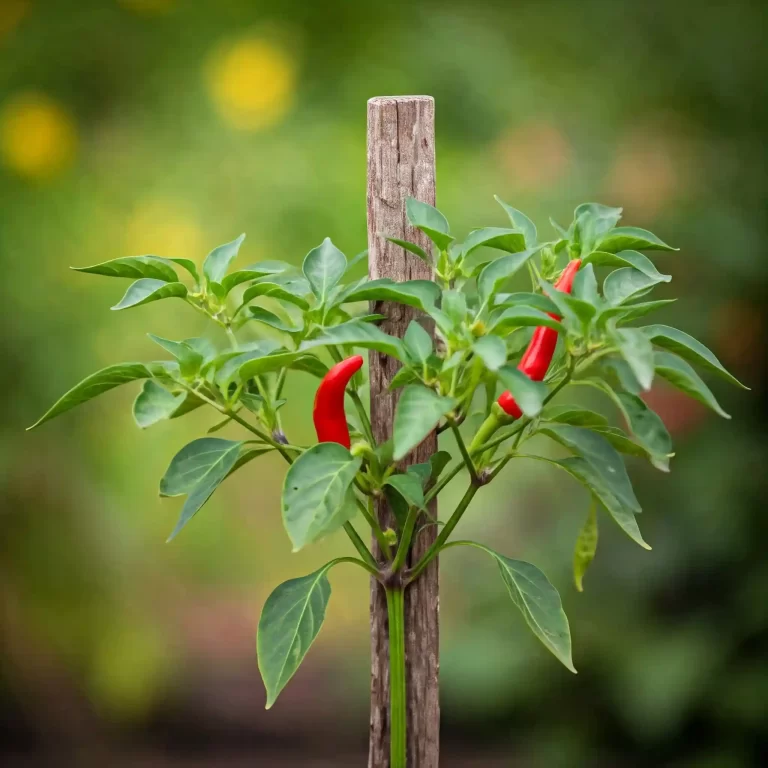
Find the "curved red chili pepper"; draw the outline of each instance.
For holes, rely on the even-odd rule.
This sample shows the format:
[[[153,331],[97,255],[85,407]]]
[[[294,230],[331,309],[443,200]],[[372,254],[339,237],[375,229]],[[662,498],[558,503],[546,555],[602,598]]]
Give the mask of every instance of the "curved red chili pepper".
[[[319,442],[334,442],[342,445],[349,449],[351,444],[344,404],[345,389],[351,378],[363,366],[363,356],[355,355],[338,363],[331,368],[322,380],[317,390],[314,402],[313,418],[317,436]]]
[[[542,326],[536,328],[526,351],[517,368],[534,381],[542,381],[546,374],[555,351],[558,335],[556,330]],[[554,285],[560,291],[570,294],[575,276],[581,264],[581,259],[575,259],[570,262]],[[521,417],[522,413],[510,391],[505,391],[498,399],[499,406],[510,416],[516,419]],[[560,317],[552,313],[547,313],[558,321]]]

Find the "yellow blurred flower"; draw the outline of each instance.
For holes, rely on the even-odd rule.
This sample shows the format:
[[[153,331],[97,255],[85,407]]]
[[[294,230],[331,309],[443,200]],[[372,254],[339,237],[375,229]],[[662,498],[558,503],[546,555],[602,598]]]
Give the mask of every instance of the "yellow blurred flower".
[[[118,4],[129,10],[142,14],[151,15],[165,13],[171,10],[176,4],[176,0],[118,0]]]
[[[198,261],[204,248],[202,232],[195,221],[182,205],[171,200],[153,199],[139,203],[126,225],[124,255],[154,254],[165,257],[182,257]]]
[[[0,150],[5,164],[21,176],[31,179],[44,180],[55,176],[69,167],[76,156],[78,144],[77,128],[73,117],[63,106],[44,94],[31,92],[19,95],[7,102],[0,113]]]
[[[221,116],[234,127],[243,130],[260,130],[278,123],[292,106],[296,88],[296,64],[287,51],[270,41],[257,37],[249,37],[234,41],[227,42],[212,52],[206,65],[206,79],[211,97]]]
[[[14,31],[28,11],[30,4],[27,0],[0,0],[0,42]]]

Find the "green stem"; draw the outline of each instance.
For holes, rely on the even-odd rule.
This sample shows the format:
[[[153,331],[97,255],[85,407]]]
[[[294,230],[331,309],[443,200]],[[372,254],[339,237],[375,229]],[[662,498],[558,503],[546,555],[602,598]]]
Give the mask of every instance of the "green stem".
[[[365,544],[350,522],[345,522],[344,527],[345,531],[366,565],[366,569],[378,578],[378,565]]]
[[[443,527],[435,540],[421,559],[408,573],[407,578],[407,584],[416,579],[429,563],[439,552],[460,520],[479,488],[477,484],[471,483],[452,515]]]
[[[366,521],[369,525],[379,545],[387,560],[392,560],[392,554],[390,546],[373,512],[367,508],[365,504],[356,496],[355,499],[359,509]]]
[[[421,512],[418,507],[412,506],[409,510],[403,529],[395,556],[391,566],[392,571],[396,573],[402,568],[405,563],[410,547],[414,529]]]
[[[450,419],[451,428],[456,440],[458,447],[473,483],[476,483],[478,479],[476,468],[465,444],[459,429],[453,419]]]
[[[348,393],[357,411],[366,439],[373,448],[376,444],[372,431],[370,420],[358,392],[354,390],[350,390]]]
[[[404,593],[402,588],[388,588],[386,590],[388,618],[389,644],[390,715],[390,768],[406,768],[406,679],[405,656]]]
[[[336,559],[332,562],[335,564],[344,563],[350,563],[355,564],[364,569],[372,575],[378,578],[379,574],[377,569],[368,563],[353,557],[341,557]]]
[[[425,506],[443,490],[459,473],[465,466],[464,462],[460,461],[447,473],[442,475],[442,476],[436,485],[431,488],[425,495]]]

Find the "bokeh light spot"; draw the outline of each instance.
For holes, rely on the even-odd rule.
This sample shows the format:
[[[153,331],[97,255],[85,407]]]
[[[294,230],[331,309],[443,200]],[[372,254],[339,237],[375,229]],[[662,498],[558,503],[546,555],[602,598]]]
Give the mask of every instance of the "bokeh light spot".
[[[190,258],[195,261],[199,260],[203,246],[203,234],[192,216],[185,210],[183,205],[172,200],[151,199],[138,204],[127,223],[124,254],[134,255],[150,253],[161,256]]]
[[[68,168],[75,159],[78,145],[77,128],[73,117],[63,106],[42,93],[24,93],[6,102],[0,114],[0,149],[5,164],[22,177],[37,180],[46,180],[56,176]]]
[[[270,41],[257,37],[249,37],[226,43],[214,50],[206,64],[206,78],[211,98],[223,119],[238,129],[254,131],[270,127],[281,121],[293,104],[296,86],[296,64],[287,51]]]

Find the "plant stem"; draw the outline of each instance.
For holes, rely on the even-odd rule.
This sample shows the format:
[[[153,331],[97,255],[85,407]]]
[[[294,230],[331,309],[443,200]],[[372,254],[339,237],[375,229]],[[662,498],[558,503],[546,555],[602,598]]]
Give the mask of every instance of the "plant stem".
[[[474,484],[478,481],[477,471],[465,444],[459,429],[456,425],[455,421],[451,418],[450,422],[451,428],[456,440],[458,447],[471,478]]]
[[[406,768],[406,680],[405,657],[404,594],[403,587],[386,587],[386,596],[388,619],[389,645],[390,713],[390,768]]]
[[[435,540],[421,559],[407,574],[407,584],[416,579],[419,575],[429,563],[439,552],[460,520],[480,486],[474,483],[471,483],[455,510],[440,532]]]
[[[364,569],[376,578],[379,575],[378,570],[374,567],[367,563],[352,557],[341,557],[334,560],[334,564],[345,563],[352,563],[357,565]]]
[[[378,565],[365,544],[350,522],[344,523],[344,529],[351,541],[366,564],[366,569],[370,571],[373,575],[378,577]]]
[[[431,488],[425,495],[425,506],[443,490],[448,484],[465,466],[464,462],[460,461],[447,473],[442,476],[436,485]]]
[[[356,502],[364,518],[371,528],[375,537],[387,560],[392,560],[392,554],[390,546],[375,516],[357,496],[355,497]]]
[[[421,512],[419,508],[411,505],[403,529],[396,554],[391,566],[392,571],[396,573],[402,568],[405,563],[410,547],[414,529]]]
[[[351,389],[348,393],[355,407],[359,417],[363,431],[367,440],[372,447],[375,447],[376,443],[373,434],[369,418],[362,401],[357,391]]]

